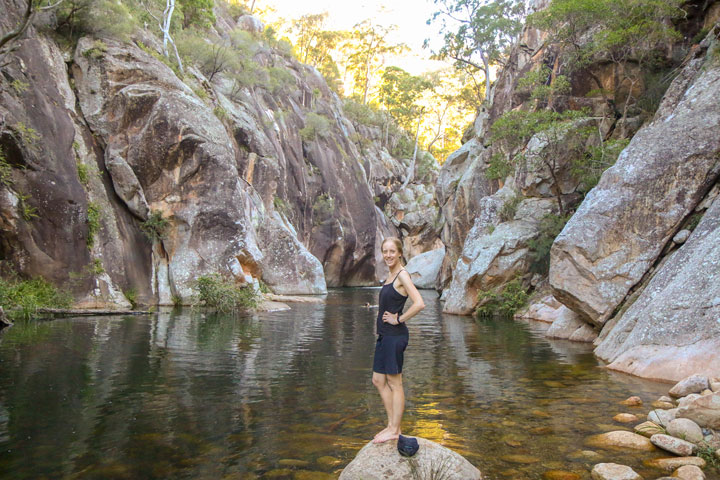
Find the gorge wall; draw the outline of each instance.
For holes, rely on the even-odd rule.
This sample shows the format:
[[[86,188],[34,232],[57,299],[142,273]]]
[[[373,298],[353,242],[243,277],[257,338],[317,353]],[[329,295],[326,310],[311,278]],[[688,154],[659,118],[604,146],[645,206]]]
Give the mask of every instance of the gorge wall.
[[[135,32],[129,41],[84,36],[73,47],[61,46],[48,28],[31,27],[10,56],[0,88],[0,146],[7,165],[0,188],[0,254],[4,267],[25,277],[40,276],[71,289],[81,305],[129,305],[122,292],[135,291],[140,304],[190,302],[198,275],[217,272],[231,275],[240,283],[262,281],[277,294],[323,294],[328,286],[372,285],[385,276],[385,266],[378,254],[380,238],[403,233],[419,254],[438,243],[432,232],[436,214],[397,227],[382,212],[406,176],[411,160],[393,158],[372,127],[353,123],[344,115],[342,102],[316,70],[261,42],[262,24],[250,17],[234,18],[217,5],[214,32],[223,38],[243,29],[256,38],[253,62],[280,75],[284,83],[240,88],[221,72],[211,80],[192,66],[181,76],[162,61],[160,40],[145,30]],[[26,3],[6,0],[8,15],[0,19],[4,32],[18,24]],[[409,184],[407,194],[422,189],[423,209],[433,211],[434,196],[424,194],[423,185]],[[393,204],[392,211],[400,219],[406,206]]]

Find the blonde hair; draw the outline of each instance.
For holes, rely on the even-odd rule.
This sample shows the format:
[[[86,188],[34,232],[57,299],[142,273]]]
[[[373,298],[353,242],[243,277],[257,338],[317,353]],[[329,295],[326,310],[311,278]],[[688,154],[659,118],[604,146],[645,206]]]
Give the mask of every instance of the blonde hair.
[[[383,240],[383,241],[381,245],[381,251],[387,241],[388,242],[392,242],[395,246],[400,254],[400,255],[401,262],[404,266],[405,262],[403,250],[403,246],[402,243],[400,239],[396,237],[388,237]]]

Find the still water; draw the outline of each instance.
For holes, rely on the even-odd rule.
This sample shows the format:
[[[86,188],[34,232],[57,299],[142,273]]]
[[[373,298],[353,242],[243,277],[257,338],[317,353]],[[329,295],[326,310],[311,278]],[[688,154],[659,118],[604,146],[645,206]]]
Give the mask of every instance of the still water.
[[[268,478],[304,480],[334,478],[365,443],[384,427],[384,410],[370,381],[375,311],[364,309],[365,302],[376,303],[377,288],[331,290],[325,304],[292,304],[291,311],[236,318],[188,310],[137,317],[76,318],[17,325],[0,333],[0,479],[80,478],[117,479],[166,478],[239,479]],[[441,315],[436,293],[425,291],[426,309],[409,323],[410,344],[406,352],[404,379],[407,399],[404,433],[434,440],[462,454],[491,479],[547,479],[556,470],[572,472],[587,480],[593,463],[608,461],[630,464],[647,479],[661,476],[661,472],[644,467],[642,461],[661,454],[624,455],[597,450],[600,456],[591,461],[580,454],[586,436],[624,427],[611,419],[617,412],[647,412],[647,408],[631,409],[617,404],[631,395],[639,395],[648,404],[667,391],[668,386],[613,373],[601,368],[589,346],[545,339],[535,326],[509,321],[476,321],[471,318]]]

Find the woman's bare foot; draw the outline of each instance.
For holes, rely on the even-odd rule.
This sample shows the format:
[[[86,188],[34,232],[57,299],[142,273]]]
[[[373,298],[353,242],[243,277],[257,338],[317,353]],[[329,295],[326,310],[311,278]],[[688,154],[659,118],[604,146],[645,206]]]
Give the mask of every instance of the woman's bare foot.
[[[383,443],[392,440],[396,440],[398,439],[400,434],[399,432],[395,433],[391,430],[387,430],[376,437],[373,441],[373,443]]]
[[[387,427],[386,427],[375,435],[374,438],[375,439],[387,432],[390,428],[389,426]]]

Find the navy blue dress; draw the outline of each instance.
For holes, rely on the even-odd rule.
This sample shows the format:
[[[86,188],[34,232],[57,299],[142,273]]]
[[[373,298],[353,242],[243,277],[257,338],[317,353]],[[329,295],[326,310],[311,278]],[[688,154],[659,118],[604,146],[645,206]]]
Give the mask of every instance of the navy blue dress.
[[[402,372],[404,353],[409,341],[409,332],[405,323],[394,325],[384,322],[382,318],[384,312],[397,313],[399,318],[408,297],[400,294],[393,285],[400,271],[392,282],[383,285],[379,295],[378,314],[376,322],[378,338],[376,344],[373,366],[373,371],[382,374],[398,374]]]

